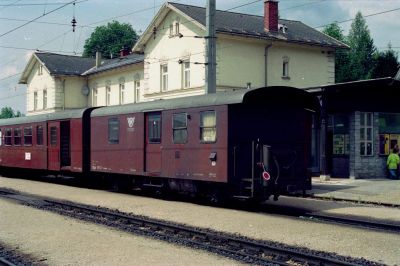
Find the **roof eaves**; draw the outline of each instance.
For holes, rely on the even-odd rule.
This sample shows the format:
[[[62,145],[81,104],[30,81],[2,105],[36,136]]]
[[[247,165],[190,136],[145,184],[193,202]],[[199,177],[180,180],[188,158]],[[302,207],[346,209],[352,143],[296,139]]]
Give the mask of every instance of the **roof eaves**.
[[[159,10],[147,27],[146,29],[141,36],[132,49],[132,52],[140,52],[143,45],[142,43],[146,43],[150,38],[152,34],[152,30],[154,25],[157,25],[157,21],[159,23],[160,19],[162,21],[160,18],[162,14],[162,18],[164,18],[168,12],[166,12],[168,3],[165,3]],[[163,13],[164,11],[164,15]]]
[[[309,26],[300,21],[297,21],[297,22],[302,24],[306,27],[313,30],[317,31],[321,34],[322,34],[326,37],[333,40],[338,43],[340,44],[338,45],[331,45],[331,47],[346,49],[350,49],[350,46],[328,35],[321,31],[317,30],[316,29]]]

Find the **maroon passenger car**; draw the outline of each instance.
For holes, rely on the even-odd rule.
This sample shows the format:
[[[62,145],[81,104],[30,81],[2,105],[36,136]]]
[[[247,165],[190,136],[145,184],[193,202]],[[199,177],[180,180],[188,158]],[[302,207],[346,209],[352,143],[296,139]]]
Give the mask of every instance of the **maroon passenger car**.
[[[310,165],[311,147],[311,129],[312,119],[318,114],[319,106],[317,99],[305,91],[289,87],[268,87],[257,89],[165,100],[96,109],[91,113],[91,170],[99,175],[112,176],[126,185],[134,185],[141,188],[167,189],[211,195],[227,195],[239,198],[265,199],[272,195],[295,190],[311,189]]]
[[[37,170],[41,173],[51,173],[56,174],[63,173],[82,173],[89,170],[89,157],[90,115],[91,109],[79,109],[48,114],[0,120],[0,168],[4,171],[14,171],[18,169],[33,170]]]

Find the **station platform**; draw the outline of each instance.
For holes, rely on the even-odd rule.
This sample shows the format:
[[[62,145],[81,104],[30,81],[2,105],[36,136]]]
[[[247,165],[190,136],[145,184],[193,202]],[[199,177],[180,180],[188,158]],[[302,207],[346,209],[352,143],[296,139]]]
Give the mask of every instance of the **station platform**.
[[[330,180],[322,180],[318,177],[312,177],[312,190],[308,193],[314,197],[321,198],[339,200],[348,200],[360,202],[381,204],[384,205],[391,205],[400,207],[400,180],[393,180],[384,178],[380,179],[359,179],[337,178],[330,178]]]

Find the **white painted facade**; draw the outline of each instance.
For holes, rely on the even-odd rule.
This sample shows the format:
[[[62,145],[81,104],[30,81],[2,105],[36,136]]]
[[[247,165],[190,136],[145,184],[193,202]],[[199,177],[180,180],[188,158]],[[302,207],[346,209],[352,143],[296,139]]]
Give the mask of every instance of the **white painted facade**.
[[[205,27],[177,10],[171,4],[166,4],[159,12],[133,49],[134,52],[144,53],[144,62],[126,66],[119,67],[85,76],[52,77],[43,67],[43,74],[38,75],[38,67],[39,61],[31,68],[28,81],[27,107],[28,115],[74,108],[123,104],[205,94],[205,65],[206,61],[205,52]],[[302,88],[334,83],[335,72],[334,48],[259,39],[217,34],[217,91],[223,91],[237,89],[243,89],[249,86],[253,88],[268,86],[290,86]],[[86,84],[89,88],[89,96],[84,96],[80,90]],[[43,108],[43,90],[47,90],[47,107]],[[151,30],[156,25],[156,34]]]
[[[290,86],[303,88],[327,84],[334,84],[335,69],[334,48],[289,43],[282,41],[271,41],[217,34],[217,91],[247,88],[249,85],[253,88],[268,86]],[[144,71],[144,100],[166,99],[170,98],[204,94],[205,82],[205,39],[193,37],[206,35],[204,27],[182,14],[170,9],[163,19],[153,20],[152,24],[157,23],[157,30],[155,35],[150,31],[151,36],[144,36],[134,48],[135,52],[143,52],[145,56]],[[185,79],[182,61],[190,61],[190,86],[186,88],[183,84]],[[165,66],[167,67],[167,86],[163,85]],[[179,32],[176,32],[176,23],[179,23]],[[163,12],[159,11],[159,16],[163,16]],[[282,73],[284,66],[286,73]]]
[[[88,81],[90,92],[87,104],[89,106],[104,106],[125,104],[143,101],[143,63],[138,64],[116,69],[111,71],[107,71],[93,74],[88,77]],[[107,89],[109,90],[108,95],[107,94]]]

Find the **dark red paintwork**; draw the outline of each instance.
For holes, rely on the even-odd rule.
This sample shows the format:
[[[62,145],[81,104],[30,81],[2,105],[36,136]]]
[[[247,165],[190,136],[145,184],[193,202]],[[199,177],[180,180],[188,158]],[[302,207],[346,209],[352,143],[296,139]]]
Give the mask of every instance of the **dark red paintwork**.
[[[227,182],[227,106],[212,106],[214,107],[192,108],[165,111],[161,112],[162,120],[162,140],[160,144],[154,144],[148,143],[147,124],[144,120],[147,115],[142,113],[127,114],[115,116],[92,117],[91,124],[92,131],[91,138],[91,163],[92,171],[98,172],[156,176],[173,178],[221,182]],[[217,113],[217,143],[205,144],[200,142],[200,111],[207,111],[214,109]],[[184,144],[174,144],[172,136],[172,115],[177,112],[185,112],[191,117],[188,121],[188,141]],[[108,144],[108,118],[119,117],[120,125],[120,136],[118,144]],[[213,167],[209,158],[211,152],[217,152],[217,164]],[[129,127],[127,119],[135,117],[135,122],[133,126]]]
[[[39,125],[43,126],[44,132],[43,140],[46,141],[45,129],[46,131],[46,123],[45,122],[41,123],[23,124],[18,125],[4,126],[0,127],[2,134],[2,139],[0,149],[0,166],[5,167],[25,168],[30,169],[47,169],[47,147],[44,142],[44,145],[37,145],[36,130]],[[32,145],[25,145],[24,143],[20,146],[6,146],[4,142],[4,133],[6,128],[10,128],[14,130],[16,128],[21,128],[22,136],[22,143],[24,137],[22,128],[32,126]],[[14,139],[12,136],[12,144],[14,144]]]

